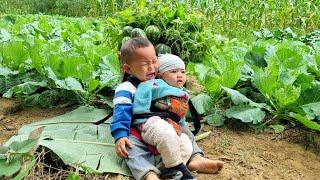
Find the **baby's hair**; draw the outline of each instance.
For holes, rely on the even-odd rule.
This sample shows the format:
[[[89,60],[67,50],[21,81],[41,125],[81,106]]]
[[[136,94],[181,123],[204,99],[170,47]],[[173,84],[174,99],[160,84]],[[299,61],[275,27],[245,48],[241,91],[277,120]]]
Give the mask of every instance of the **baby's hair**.
[[[122,44],[122,45],[119,52],[119,59],[120,59],[122,63],[128,63],[130,61],[130,57],[131,57],[135,49],[140,48],[148,47],[149,46],[153,44],[147,39],[142,37],[136,37],[129,40]]]

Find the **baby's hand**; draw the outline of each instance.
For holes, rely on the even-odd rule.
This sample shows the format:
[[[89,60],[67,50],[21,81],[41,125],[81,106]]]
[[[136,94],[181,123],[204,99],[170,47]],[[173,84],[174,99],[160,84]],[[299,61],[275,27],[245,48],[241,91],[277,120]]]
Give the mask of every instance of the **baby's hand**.
[[[119,139],[118,139],[116,143],[116,147],[115,145],[117,155],[122,158],[127,158],[129,154],[126,149],[126,145],[127,146],[130,148],[132,148],[132,145],[130,141],[127,137],[123,137]]]

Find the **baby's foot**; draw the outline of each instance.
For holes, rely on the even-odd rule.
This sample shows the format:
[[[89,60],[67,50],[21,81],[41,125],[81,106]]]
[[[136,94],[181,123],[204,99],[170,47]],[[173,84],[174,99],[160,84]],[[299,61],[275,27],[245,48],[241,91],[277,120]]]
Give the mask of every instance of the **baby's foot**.
[[[145,177],[144,179],[147,180],[160,180],[157,174],[153,172],[149,172]]]
[[[189,170],[192,171],[196,171],[202,173],[206,173],[210,174],[217,173],[223,168],[223,161],[217,160],[211,160],[203,157],[199,155],[195,155],[197,156],[193,157],[188,166]]]

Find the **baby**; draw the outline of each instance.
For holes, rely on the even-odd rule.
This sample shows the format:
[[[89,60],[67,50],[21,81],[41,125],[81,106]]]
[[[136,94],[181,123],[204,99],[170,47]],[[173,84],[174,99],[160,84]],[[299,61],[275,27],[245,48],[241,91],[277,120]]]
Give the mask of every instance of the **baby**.
[[[181,125],[184,126],[185,122],[185,117],[188,107],[189,95],[182,89],[186,81],[185,66],[184,61],[177,56],[170,54],[160,55],[158,59],[159,67],[159,77],[162,79],[155,79],[142,82],[138,87],[134,98],[133,111],[133,124],[141,135],[143,141],[150,145],[155,146],[162,158],[165,168],[164,175],[175,174],[179,170],[182,174],[182,179],[195,179],[187,168],[186,163],[190,158],[193,150],[191,141],[187,135],[181,131]]]

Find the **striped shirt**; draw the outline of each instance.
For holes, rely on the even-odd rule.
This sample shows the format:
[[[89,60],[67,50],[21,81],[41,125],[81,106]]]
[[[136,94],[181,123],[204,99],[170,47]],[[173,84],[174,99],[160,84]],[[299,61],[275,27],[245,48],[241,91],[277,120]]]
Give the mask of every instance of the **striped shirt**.
[[[134,95],[136,91],[136,88],[132,83],[128,82],[124,82],[120,84],[119,84],[115,91],[115,93],[113,101],[114,106],[113,113],[113,120],[111,124],[110,125],[110,129],[111,133],[115,140],[116,141],[121,138],[124,137],[128,137],[130,132],[130,128],[132,116],[133,102]]]

